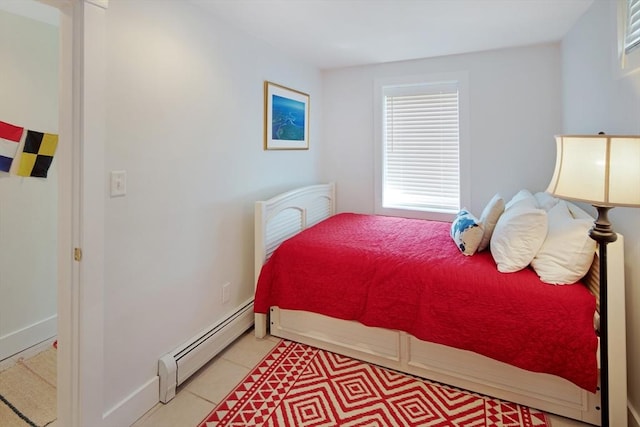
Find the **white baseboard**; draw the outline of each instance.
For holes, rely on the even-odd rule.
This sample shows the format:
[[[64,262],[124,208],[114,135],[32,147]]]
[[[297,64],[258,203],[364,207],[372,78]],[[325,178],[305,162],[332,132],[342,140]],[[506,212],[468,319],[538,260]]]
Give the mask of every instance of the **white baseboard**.
[[[3,336],[0,336],[0,360],[6,359],[31,347],[56,336],[57,332],[57,315],[54,315],[39,321],[33,324],[19,330],[11,332]]]
[[[632,402],[628,402],[628,410],[629,414],[628,419],[628,427],[640,427],[640,412],[630,403]]]
[[[103,426],[129,426],[131,425],[159,402],[159,377],[155,376],[148,381],[120,402],[103,414]]]

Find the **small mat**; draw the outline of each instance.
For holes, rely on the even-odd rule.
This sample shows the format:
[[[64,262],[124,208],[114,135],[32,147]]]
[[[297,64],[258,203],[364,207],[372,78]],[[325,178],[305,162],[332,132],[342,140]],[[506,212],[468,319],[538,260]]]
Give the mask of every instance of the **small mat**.
[[[549,427],[545,413],[519,405],[479,395],[382,368],[301,344],[284,340],[200,423],[199,427],[238,426],[342,426],[381,427],[402,426]]]
[[[20,360],[12,367],[0,372],[0,418],[2,427],[17,427],[34,426],[41,427],[51,424],[57,417],[56,362],[56,356],[55,349],[51,348],[27,360]]]

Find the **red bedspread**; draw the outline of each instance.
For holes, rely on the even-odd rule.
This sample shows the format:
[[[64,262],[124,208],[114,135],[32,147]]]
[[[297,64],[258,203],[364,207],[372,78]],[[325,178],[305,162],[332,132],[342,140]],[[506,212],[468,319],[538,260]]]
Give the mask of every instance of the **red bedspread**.
[[[266,314],[270,306],[318,313],[337,318],[358,321],[365,325],[405,331],[420,339],[472,351],[532,371],[549,373],[563,377],[591,392],[595,392],[597,380],[597,338],[593,328],[595,299],[582,284],[555,286],[542,283],[533,270],[527,269],[514,273],[499,273],[489,250],[469,257],[461,254],[449,235],[450,223],[354,214],[338,214],[316,225],[282,243],[261,270],[255,298],[255,312]]]

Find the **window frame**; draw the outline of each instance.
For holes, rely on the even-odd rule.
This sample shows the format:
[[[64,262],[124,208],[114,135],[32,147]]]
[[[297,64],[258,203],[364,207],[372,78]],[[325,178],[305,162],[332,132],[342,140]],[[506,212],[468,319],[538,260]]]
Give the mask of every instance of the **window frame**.
[[[625,54],[629,55],[629,54],[637,49],[640,49],[640,0],[627,0],[626,14],[625,25],[625,37],[624,44]],[[627,44],[627,37],[630,33],[628,32],[630,25],[628,24],[634,24],[630,27],[636,26],[635,30],[630,34],[636,34],[630,47]],[[635,18],[632,23],[629,14],[632,8],[632,2],[637,9],[634,18]]]
[[[626,35],[628,23],[628,12],[629,0],[617,0],[617,17],[618,49],[617,49],[619,65],[617,74],[618,78],[623,77],[640,70],[640,46],[635,46],[630,52],[626,53]]]
[[[459,199],[460,208],[470,205],[471,198],[470,185],[470,145],[468,127],[469,129],[469,77],[466,71],[449,72],[377,79],[374,82],[374,139],[375,143],[374,164],[375,199],[374,214],[444,221],[452,221],[455,217],[456,213],[443,212],[438,210],[387,208],[383,207],[384,167],[383,162],[385,158],[384,133],[384,96],[386,88],[432,85],[455,82],[458,88],[459,128]]]

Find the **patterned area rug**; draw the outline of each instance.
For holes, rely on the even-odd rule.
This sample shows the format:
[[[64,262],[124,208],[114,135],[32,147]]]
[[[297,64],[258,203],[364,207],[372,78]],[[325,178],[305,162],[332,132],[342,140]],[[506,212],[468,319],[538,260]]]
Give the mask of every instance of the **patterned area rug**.
[[[199,427],[230,426],[347,426],[376,427],[405,426],[501,426],[545,427],[549,425],[545,415],[533,409],[467,392],[395,372],[301,344],[283,341],[200,423]]]

